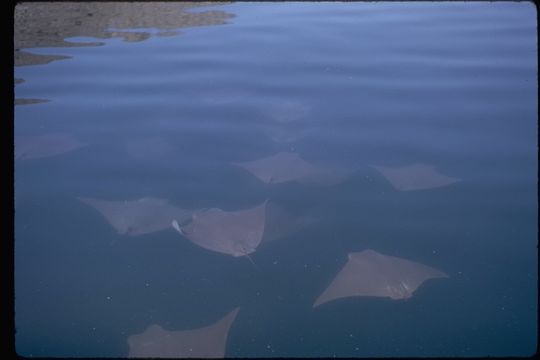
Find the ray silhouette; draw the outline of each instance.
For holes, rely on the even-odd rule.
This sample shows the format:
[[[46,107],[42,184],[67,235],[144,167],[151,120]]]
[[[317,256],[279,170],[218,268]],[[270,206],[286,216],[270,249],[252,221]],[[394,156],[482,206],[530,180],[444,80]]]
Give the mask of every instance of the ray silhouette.
[[[143,333],[132,335],[128,338],[129,352],[128,357],[133,358],[139,357],[152,358],[223,358],[225,354],[227,339],[230,328],[237,315],[239,308],[236,308],[220,320],[215,323],[208,326],[192,330],[176,331],[171,331],[165,330],[160,326],[155,324],[148,327]]]
[[[15,137],[15,159],[23,160],[50,157],[62,154],[76,150],[87,145],[79,141],[71,135],[62,133],[50,133],[52,134],[40,135],[23,135]]]
[[[242,168],[249,172],[263,182],[269,184],[273,184],[284,183],[294,181],[303,184],[312,184],[326,186],[335,185],[345,180],[347,173],[336,169],[327,169],[307,162],[296,153],[292,152],[280,152],[274,155],[256,160],[232,164]]]
[[[274,121],[278,123],[288,123],[296,121],[301,119],[305,117],[311,111],[311,107],[299,101],[290,100],[286,100],[273,105],[269,108],[263,111],[267,117]]]
[[[443,187],[461,181],[461,179],[443,175],[436,171],[433,166],[418,163],[407,166],[401,167],[372,166],[384,176],[396,190],[403,191],[409,191],[429,189]]]
[[[119,234],[134,236],[151,233],[169,228],[172,220],[176,219],[183,221],[189,218],[193,212],[172,206],[167,200],[150,197],[145,197],[136,200],[122,201],[112,201],[81,197],[76,198],[86,204],[92,207],[102,214],[105,219],[116,229]]]
[[[267,200],[265,202],[253,208],[229,212],[217,208],[213,208],[194,213],[184,226],[177,218],[172,223],[174,228],[183,235],[195,244],[209,250],[235,256],[235,257],[247,255],[255,251],[261,242],[264,235]]]
[[[364,250],[366,251],[349,253],[347,262],[330,284],[316,300],[312,307],[316,307],[326,302],[345,297],[360,296],[389,297],[393,299],[406,299],[412,296],[415,290],[428,280],[435,278],[448,278],[447,274],[434,268],[401,258],[381,254],[373,250]]]
[[[234,256],[247,256],[256,251],[260,245],[288,236],[313,223],[314,219],[304,217],[294,216],[279,206],[268,201],[252,208],[234,211],[224,211],[218,208],[214,208],[194,213],[191,218],[182,224],[176,220],[172,222],[173,227],[181,234],[197,245],[209,250]]]
[[[273,142],[277,144],[281,144],[285,146],[289,146],[294,143],[301,141],[312,134],[314,130],[313,128],[309,128],[301,124],[296,123],[288,124],[275,124],[261,124],[260,126],[262,130]]]

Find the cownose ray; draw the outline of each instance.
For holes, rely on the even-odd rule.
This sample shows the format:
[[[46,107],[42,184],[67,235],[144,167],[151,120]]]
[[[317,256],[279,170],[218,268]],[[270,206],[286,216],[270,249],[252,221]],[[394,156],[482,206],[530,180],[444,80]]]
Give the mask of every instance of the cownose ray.
[[[151,325],[142,333],[129,336],[128,340],[129,350],[128,357],[163,358],[223,358],[225,354],[227,339],[230,328],[237,315],[239,308],[235,308],[222,319],[208,326],[192,330],[176,331],[169,331],[156,324]]]
[[[365,250],[361,252],[349,253],[347,262],[330,284],[316,300],[312,307],[316,307],[326,302],[345,297],[360,296],[387,297],[394,299],[406,299],[412,296],[415,290],[428,280],[435,278],[448,278],[447,274],[434,268],[405,259],[381,254],[373,250]]]
[[[288,144],[296,142],[305,138],[306,134],[299,131],[295,131],[290,129],[275,128],[271,128],[267,131],[270,133],[270,139],[274,142],[278,144]]]
[[[15,136],[14,142],[15,158],[21,160],[43,158],[59,155],[79,149],[87,145],[87,144],[81,142],[71,135],[63,133],[49,133],[51,134],[39,135],[25,135]]]
[[[411,191],[437,188],[447,186],[462,180],[463,179],[446,176],[437,172],[433,166],[419,163],[408,165],[409,166],[398,167],[372,166],[384,176],[396,190],[403,191]]]
[[[286,101],[274,102],[267,108],[263,111],[266,117],[272,121],[261,124],[262,128],[268,135],[272,141],[278,144],[286,145],[300,140],[304,138],[312,132],[312,127],[308,127],[303,120],[311,111],[311,107],[306,104],[296,100],[284,100]]]
[[[297,123],[279,124],[272,123],[270,124],[260,124],[260,127],[262,130],[274,143],[289,147],[291,146],[291,144],[302,140],[309,136],[314,132],[313,128],[304,126],[306,125],[301,123]]]
[[[249,259],[249,254],[254,252],[261,242],[263,238],[265,228],[266,208],[268,200],[255,207],[247,209],[235,211],[224,211],[218,208],[212,208],[194,213],[188,221],[184,221],[185,225],[178,219],[172,220],[172,226],[180,233],[186,237],[195,244],[209,250],[226,254],[237,257],[246,255]]]
[[[300,157],[300,155],[294,152],[279,152],[277,154],[251,161],[236,163],[232,164],[242,168],[249,172],[263,182],[267,184],[275,184],[295,181],[302,184],[312,184],[326,186],[336,185],[344,180],[347,174],[342,171],[328,169],[309,163]]]
[[[169,228],[172,220],[177,219],[180,221],[184,221],[190,217],[192,212],[184,209],[178,208],[170,204],[168,200],[150,197],[145,197],[135,200],[117,201],[113,201],[82,197],[76,198],[85,204],[92,207],[102,214],[105,219],[116,229],[119,234],[134,236],[155,232]]]
[[[280,123],[288,123],[296,121],[301,119],[305,117],[311,110],[310,106],[302,102],[294,100],[285,100],[277,103],[273,103],[268,109],[264,110],[265,115],[275,122]]]
[[[249,254],[255,252],[260,245],[293,234],[316,220],[306,217],[294,216],[277,205],[267,200],[261,204],[252,208],[235,211],[224,211],[218,208],[213,208],[194,213],[191,218],[182,225],[175,219],[171,225],[181,234],[197,245],[209,250],[234,256],[246,256],[251,261]]]

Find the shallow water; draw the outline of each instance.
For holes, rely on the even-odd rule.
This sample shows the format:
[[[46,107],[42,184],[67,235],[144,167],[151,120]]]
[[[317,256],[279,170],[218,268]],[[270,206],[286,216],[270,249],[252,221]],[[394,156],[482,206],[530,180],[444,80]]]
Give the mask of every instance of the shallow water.
[[[17,353],[27,356],[127,356],[127,338],[156,323],[168,330],[185,330],[210,325],[238,306],[240,310],[227,338],[226,357],[341,356],[485,356],[530,355],[537,350],[537,165],[537,63],[536,12],[532,3],[292,3],[227,4],[185,10],[193,14],[212,10],[219,21],[181,26],[174,22],[153,24],[147,16],[143,26],[96,19],[100,33],[72,32],[67,42],[102,42],[101,46],[27,48],[33,54],[70,56],[50,63],[15,67],[16,98],[49,100],[15,107],[15,141],[29,135],[68,134],[85,146],[55,156],[15,159],[15,309]],[[124,201],[154,196],[184,209],[220,208],[229,212],[254,207],[268,199],[294,215],[316,219],[297,232],[261,246],[248,258],[228,256],[199,247],[171,228],[135,237],[119,233],[97,212],[76,197]],[[415,261],[444,271],[450,278],[428,280],[407,300],[374,297],[348,297],[312,308],[314,301],[346,262],[348,253],[367,249]],[[298,153],[305,161],[348,174],[342,183],[325,186],[292,182],[266,184],[234,164],[267,157],[283,151]],[[439,173],[462,181],[438,188],[399,191],[372,166],[401,167],[419,163],[432,165]],[[102,34],[121,30],[124,37],[103,38]],[[131,42],[125,32],[148,33]]]

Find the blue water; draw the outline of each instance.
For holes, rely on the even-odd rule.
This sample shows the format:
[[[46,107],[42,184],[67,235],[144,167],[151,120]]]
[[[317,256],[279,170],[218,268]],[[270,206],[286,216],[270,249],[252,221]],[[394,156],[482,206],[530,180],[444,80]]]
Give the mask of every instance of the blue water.
[[[272,3],[216,5],[211,8],[236,15],[227,24],[181,29],[179,36],[153,36],[141,43],[102,38],[103,46],[28,49],[35,54],[69,55],[73,58],[43,65],[15,67],[15,77],[26,80],[15,88],[15,97],[46,99],[50,102],[15,107],[15,136],[67,132],[88,146],[56,156],[15,161],[15,309],[17,353],[27,356],[127,356],[127,338],[156,323],[171,331],[206,327],[239,305],[240,311],[229,332],[225,354],[230,357],[397,356],[500,356],[533,354],[537,348],[538,118],[536,8],[529,2],[465,3]],[[319,219],[295,234],[263,246],[251,255],[256,267],[244,257],[232,257],[198,247],[171,229],[136,237],[118,234],[99,213],[77,200],[78,195],[109,200],[132,200],[151,195],[186,209],[219,208],[229,211],[253,207],[268,199],[295,214]],[[427,281],[407,300],[371,297],[348,297],[312,309],[312,304],[346,262],[348,253],[367,249],[421,263],[445,271],[450,278]],[[349,178],[337,185],[265,184],[231,164],[266,157],[281,151],[295,151],[307,160],[350,170]],[[370,165],[403,166],[415,163],[431,164],[443,174],[463,180],[446,187],[414,191],[398,191]],[[84,35],[69,41],[97,41]]]

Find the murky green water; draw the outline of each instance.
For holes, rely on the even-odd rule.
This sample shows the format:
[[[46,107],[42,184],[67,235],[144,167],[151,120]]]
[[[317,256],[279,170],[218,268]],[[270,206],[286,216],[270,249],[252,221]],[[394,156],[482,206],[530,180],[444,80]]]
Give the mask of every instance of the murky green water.
[[[21,7],[15,32],[21,48],[40,57],[16,52],[16,65],[15,70],[17,103],[37,103],[15,106],[15,309],[17,353],[27,356],[127,356],[131,348],[127,340],[156,324],[167,331],[193,330],[213,324],[238,307],[223,348],[228,357],[486,356],[531,355],[537,347],[537,145],[537,64],[536,11],[532,3],[294,3],[227,4],[183,9],[159,6],[89,4],[42,10]],[[384,295],[344,297],[312,307],[347,262],[348,254],[367,250],[429,266],[449,277],[428,279],[413,292],[412,283],[421,276],[392,262],[366,262],[352,275],[354,285]],[[204,347],[216,343],[216,337],[203,337]],[[67,42],[85,42],[87,46],[66,47]],[[169,225],[176,218],[184,235]],[[59,55],[70,58],[45,63]],[[261,205],[262,212],[244,212]]]

